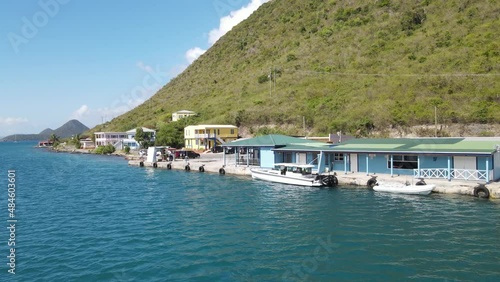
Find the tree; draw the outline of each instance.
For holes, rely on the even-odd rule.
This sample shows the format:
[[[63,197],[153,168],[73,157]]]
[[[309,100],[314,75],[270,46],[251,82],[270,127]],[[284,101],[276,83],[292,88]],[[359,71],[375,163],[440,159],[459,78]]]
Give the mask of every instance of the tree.
[[[162,124],[159,129],[156,137],[155,144],[159,146],[166,145],[177,148],[180,148],[184,146],[184,127],[191,125],[196,124],[198,121],[196,117],[186,117],[175,122],[167,123]]]
[[[60,139],[57,135],[53,133],[53,134],[50,135],[49,140],[53,145],[53,146],[57,146],[59,143]]]
[[[179,148],[184,146],[184,128],[183,123],[178,121],[179,122],[174,122],[162,125],[159,130],[155,142],[156,145],[167,145],[172,147]]]
[[[59,137],[55,134],[54,133],[50,135],[49,140],[50,141],[54,142],[59,141]]]
[[[71,140],[74,145],[76,149],[80,149],[81,147],[80,141],[81,137],[81,135],[79,134],[77,134],[73,136],[72,140]]]
[[[135,139],[140,145],[141,148],[144,148],[145,143],[147,136],[141,127],[136,129]]]
[[[110,154],[115,152],[115,147],[113,145],[109,144],[105,146],[99,146],[99,147],[95,149],[95,153],[98,154]]]

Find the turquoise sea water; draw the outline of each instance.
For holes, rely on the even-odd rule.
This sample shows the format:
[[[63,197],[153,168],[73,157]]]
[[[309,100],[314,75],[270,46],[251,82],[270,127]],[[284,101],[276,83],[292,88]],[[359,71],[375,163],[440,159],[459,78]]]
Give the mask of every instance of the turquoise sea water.
[[[129,167],[123,159],[117,157],[55,153],[33,148],[34,143],[0,143],[0,213],[2,221],[0,225],[0,281],[408,281],[500,281],[500,202],[453,195],[401,196],[378,194],[366,189],[313,189],[262,182],[248,178],[195,172],[158,170],[150,168]],[[16,170],[16,275],[9,274],[8,258],[10,251],[7,245],[10,234],[8,219],[8,169]]]

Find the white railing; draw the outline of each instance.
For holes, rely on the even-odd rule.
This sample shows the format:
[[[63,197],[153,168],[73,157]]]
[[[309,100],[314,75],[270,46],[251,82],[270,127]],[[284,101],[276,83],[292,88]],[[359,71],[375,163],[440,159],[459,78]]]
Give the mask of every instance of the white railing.
[[[230,166],[232,165],[247,166],[245,165],[254,166],[260,166],[260,159],[255,158],[255,159],[250,158],[247,163],[247,159],[241,159],[236,160],[233,158],[226,156],[226,165]]]
[[[452,178],[456,179],[475,180],[487,180],[487,171],[485,170],[470,170],[458,169],[454,169],[450,172],[452,173]]]
[[[196,134],[195,133],[194,138],[199,139],[205,138],[209,138],[209,134]]]
[[[442,168],[435,169],[414,169],[414,177],[428,178],[441,179],[448,179],[448,178],[452,179],[475,180],[480,180],[489,181],[487,171],[485,170],[477,170],[455,169],[450,169],[450,170]]]
[[[205,139],[209,138],[212,139],[214,138],[222,142],[222,143],[224,142],[222,138],[231,137],[231,136],[226,134],[222,135],[204,134],[194,134],[194,138],[197,139]]]
[[[419,176],[419,171],[418,169],[414,169],[414,177],[431,178],[442,178],[447,179],[448,177],[448,170],[446,169],[420,169],[420,174]]]

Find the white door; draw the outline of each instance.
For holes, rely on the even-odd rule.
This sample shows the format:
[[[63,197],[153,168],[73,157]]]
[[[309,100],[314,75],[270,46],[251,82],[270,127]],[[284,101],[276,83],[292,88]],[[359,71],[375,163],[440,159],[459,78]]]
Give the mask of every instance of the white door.
[[[297,160],[296,163],[301,164],[307,164],[307,160],[306,153],[297,153],[296,156]]]
[[[357,154],[350,154],[350,166],[351,164],[350,170],[354,172],[358,172],[358,161]]]
[[[454,176],[456,178],[462,179],[477,178],[476,169],[476,159],[475,157],[471,157],[455,156],[454,158],[453,156],[454,162],[454,169],[456,170]]]

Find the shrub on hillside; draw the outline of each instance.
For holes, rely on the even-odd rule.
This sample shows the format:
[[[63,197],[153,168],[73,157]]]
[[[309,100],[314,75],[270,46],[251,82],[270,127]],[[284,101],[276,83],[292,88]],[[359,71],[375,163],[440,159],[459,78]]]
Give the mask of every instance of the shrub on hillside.
[[[110,154],[115,152],[115,147],[113,145],[109,144],[105,146],[99,146],[95,149],[95,153],[98,154]]]

